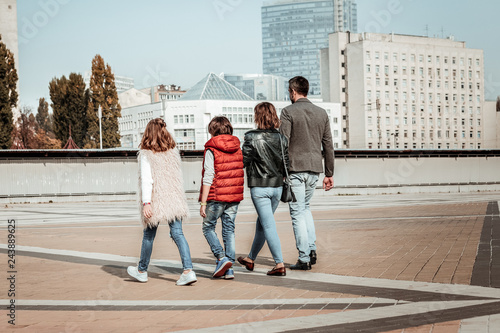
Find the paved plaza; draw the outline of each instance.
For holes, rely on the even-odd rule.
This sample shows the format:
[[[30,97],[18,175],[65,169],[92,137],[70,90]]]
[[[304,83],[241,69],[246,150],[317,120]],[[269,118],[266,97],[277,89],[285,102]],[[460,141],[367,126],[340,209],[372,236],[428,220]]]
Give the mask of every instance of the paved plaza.
[[[148,283],[140,283],[128,278],[125,268],[138,262],[142,235],[136,203],[130,201],[78,203],[22,204],[1,205],[0,245],[2,274],[0,285],[0,332],[169,332],[173,331],[230,332],[500,332],[500,240],[499,193],[374,195],[370,196],[329,196],[318,190],[311,204],[316,223],[318,262],[310,272],[287,271],[287,277],[268,277],[265,272],[274,266],[267,244],[256,261],[256,268],[252,273],[235,263],[235,280],[213,279],[214,259],[202,234],[198,206],[194,197],[189,200],[191,216],[184,224],[184,232],[189,243],[198,281],[194,285],[181,287],[174,285],[182,270],[176,246],[169,237],[168,228],[160,226],[154,245]],[[236,222],[236,255],[248,255],[254,233],[256,215],[248,195],[240,206]],[[286,266],[296,262],[297,253],[287,205],[281,203],[276,214],[277,225]],[[15,263],[9,262],[8,251],[8,219],[15,219]],[[11,312],[15,315],[15,327],[9,324]],[[15,313],[8,308],[12,298],[15,302]],[[16,296],[7,296],[13,288]]]

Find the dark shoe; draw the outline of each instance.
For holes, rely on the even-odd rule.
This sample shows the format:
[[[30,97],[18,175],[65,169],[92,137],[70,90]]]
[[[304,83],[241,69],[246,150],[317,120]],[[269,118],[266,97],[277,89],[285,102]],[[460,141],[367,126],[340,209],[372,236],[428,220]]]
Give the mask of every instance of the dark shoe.
[[[310,261],[311,265],[315,265],[317,261],[317,255],[315,250],[311,250],[310,255]]]
[[[286,270],[284,266],[283,267],[277,268],[275,267],[271,270],[267,272],[267,275],[274,276],[286,276]]]
[[[252,271],[254,270],[254,263],[246,261],[245,258],[241,257],[238,257],[237,260],[241,265],[245,266],[247,270]]]
[[[290,265],[290,269],[295,270],[311,270],[311,264],[309,262],[305,263],[303,263],[299,259],[295,265]]]

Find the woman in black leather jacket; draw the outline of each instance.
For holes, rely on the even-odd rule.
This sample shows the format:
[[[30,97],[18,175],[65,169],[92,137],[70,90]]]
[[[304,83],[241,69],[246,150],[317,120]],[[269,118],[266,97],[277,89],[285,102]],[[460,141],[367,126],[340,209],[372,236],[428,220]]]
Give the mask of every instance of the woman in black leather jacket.
[[[270,103],[264,102],[257,105],[254,110],[254,119],[257,126],[257,130],[252,130],[245,133],[243,148],[243,160],[247,174],[247,183],[250,188],[252,200],[258,214],[255,235],[249,255],[245,258],[239,257],[237,261],[251,271],[254,267],[254,261],[267,240],[268,245],[276,265],[272,270],[268,271],[267,275],[285,276],[286,272],[283,261],[280,242],[274,217],[274,213],[278,206],[281,197],[284,174],[284,164],[288,165],[288,143],[286,137],[280,134],[278,130],[280,123],[275,107]]]

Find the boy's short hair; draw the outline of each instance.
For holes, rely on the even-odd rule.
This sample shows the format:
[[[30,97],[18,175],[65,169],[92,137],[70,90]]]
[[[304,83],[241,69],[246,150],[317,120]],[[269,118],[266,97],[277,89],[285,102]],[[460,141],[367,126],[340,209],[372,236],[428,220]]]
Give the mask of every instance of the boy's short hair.
[[[215,137],[216,136],[226,134],[232,135],[233,133],[233,128],[228,118],[227,118],[223,116],[215,116],[210,122],[208,126],[208,130],[211,135]]]
[[[301,76],[296,76],[289,80],[289,91],[294,90],[301,95],[306,96],[308,95],[309,89],[309,83],[307,79]]]

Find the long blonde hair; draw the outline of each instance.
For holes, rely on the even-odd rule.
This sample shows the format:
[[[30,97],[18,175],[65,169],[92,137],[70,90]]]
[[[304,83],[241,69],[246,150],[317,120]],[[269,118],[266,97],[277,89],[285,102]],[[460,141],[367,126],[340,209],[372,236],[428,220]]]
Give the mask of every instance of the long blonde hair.
[[[175,148],[176,144],[171,134],[166,130],[166,124],[164,120],[160,118],[155,118],[148,123],[144,133],[139,147],[142,149],[151,150],[154,152],[163,152]]]

